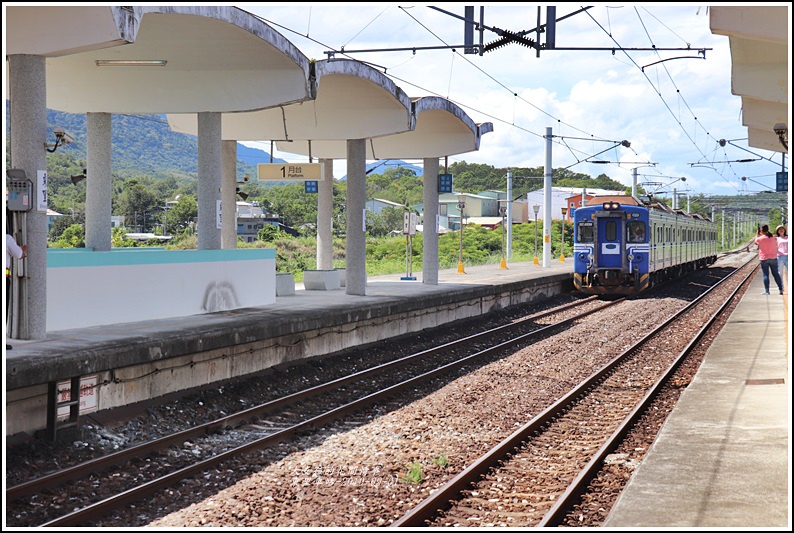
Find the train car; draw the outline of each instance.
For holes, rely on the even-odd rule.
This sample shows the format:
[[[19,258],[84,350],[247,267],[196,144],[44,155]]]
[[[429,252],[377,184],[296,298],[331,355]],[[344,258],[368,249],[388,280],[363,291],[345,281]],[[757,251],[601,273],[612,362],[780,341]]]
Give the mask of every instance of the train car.
[[[649,198],[640,201],[632,196],[611,196],[592,198],[586,206],[574,211],[574,284],[576,289],[586,294],[635,295],[662,281],[680,276],[690,271],[708,266],[716,260],[718,235],[715,225],[707,218],[672,209]]]

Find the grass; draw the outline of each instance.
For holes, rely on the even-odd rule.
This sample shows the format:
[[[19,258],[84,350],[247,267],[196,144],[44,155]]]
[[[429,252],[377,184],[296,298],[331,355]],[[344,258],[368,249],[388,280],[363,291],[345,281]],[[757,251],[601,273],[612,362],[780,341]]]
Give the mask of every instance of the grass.
[[[422,466],[419,461],[414,461],[406,466],[408,470],[406,474],[403,475],[399,478],[404,482],[414,484],[421,482],[424,478]]]

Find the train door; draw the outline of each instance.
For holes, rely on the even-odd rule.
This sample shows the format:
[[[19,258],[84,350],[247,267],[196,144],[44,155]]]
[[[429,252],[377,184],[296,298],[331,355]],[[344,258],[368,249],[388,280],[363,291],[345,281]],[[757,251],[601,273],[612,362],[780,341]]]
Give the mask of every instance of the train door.
[[[621,239],[623,232],[623,219],[616,217],[608,217],[599,220],[598,229],[598,238],[597,263],[599,268],[621,268],[623,265],[623,257]]]

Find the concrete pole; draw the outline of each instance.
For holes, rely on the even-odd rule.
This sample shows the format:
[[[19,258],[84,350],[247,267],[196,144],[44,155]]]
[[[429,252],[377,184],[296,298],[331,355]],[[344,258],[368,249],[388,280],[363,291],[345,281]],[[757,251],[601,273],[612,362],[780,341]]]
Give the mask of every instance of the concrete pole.
[[[673,210],[678,209],[678,198],[677,189],[673,187],[673,195],[672,206]]]
[[[543,258],[542,267],[547,269],[550,265],[551,253],[551,206],[552,202],[551,193],[552,163],[552,128],[547,126],[545,135],[546,141],[546,147],[544,177],[544,203],[543,226]]]
[[[347,140],[347,177],[346,212],[346,293],[352,295],[366,295],[366,236],[364,226],[365,220],[364,213],[366,201],[366,147],[364,139]]]
[[[438,217],[439,197],[438,186],[439,164],[438,158],[425,158],[423,162],[423,201],[424,205],[423,212],[423,247],[422,284],[437,285],[438,281]]]
[[[506,258],[508,261],[512,259],[512,203],[513,177],[512,172],[508,171],[507,174],[507,201],[506,208],[507,206],[506,217],[507,232],[506,241]]]
[[[323,179],[318,182],[318,196],[317,233],[317,242],[316,261],[318,270],[333,270],[333,159],[320,159],[320,162],[323,166]]]
[[[112,128],[111,113],[88,113],[86,117],[86,178],[85,246],[96,251],[110,251],[112,246],[112,186],[111,163],[111,142]]]
[[[33,55],[7,55],[8,83],[10,106],[10,128],[11,168],[24,170],[27,178],[33,183],[33,209],[24,214],[23,234],[22,243],[29,247],[27,258],[22,261],[25,277],[18,278],[19,296],[18,303],[19,313],[12,323],[16,326],[8,331],[8,336],[12,338],[37,340],[46,338],[46,288],[47,222],[46,209],[38,211],[38,172],[46,172],[46,150],[44,146],[47,141],[46,120],[46,57]]]
[[[221,142],[222,148],[222,169],[221,190],[222,210],[221,249],[233,249],[237,248],[237,227],[236,220],[237,210],[236,206],[237,198],[236,188],[237,188],[237,140],[224,140]]]
[[[636,167],[632,169],[632,196],[636,198],[637,196],[637,178],[638,180],[637,171],[637,167]]]
[[[199,112],[198,118],[198,250],[221,249],[221,229],[218,223],[218,211],[221,198],[222,154],[221,113],[215,112]]]
[[[721,243],[723,250],[725,247],[725,211],[723,208],[722,213],[722,218],[721,223],[722,229],[721,234],[722,240],[721,238]]]

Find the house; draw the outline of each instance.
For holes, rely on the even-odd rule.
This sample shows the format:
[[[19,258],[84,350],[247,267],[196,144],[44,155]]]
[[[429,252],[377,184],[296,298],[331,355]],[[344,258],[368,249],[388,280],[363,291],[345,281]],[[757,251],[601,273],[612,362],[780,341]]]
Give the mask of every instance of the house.
[[[383,209],[389,207],[393,207],[402,210],[406,209],[404,205],[386,200],[375,198],[367,201],[365,207],[370,211],[375,214],[380,214]]]
[[[269,224],[281,228],[282,226],[278,215],[266,213],[257,201],[250,202],[236,201],[236,218],[237,236],[247,243],[255,242],[258,238],[258,234],[265,224]]]
[[[567,198],[566,201],[568,206],[568,210],[564,218],[569,221],[573,220],[573,215],[576,208],[586,205],[591,205],[587,202],[596,197],[602,197],[606,196],[618,198],[621,203],[629,203],[636,206],[636,201],[629,195],[622,191],[608,191],[600,189],[585,189],[574,195]],[[581,200],[584,196],[584,202]]]
[[[517,199],[512,202],[511,210],[512,220],[512,224],[520,223],[524,223],[528,222],[528,203],[522,199]],[[507,198],[507,194],[505,191],[493,190],[479,192],[479,195],[495,198],[500,202],[499,207],[502,207],[502,202]]]
[[[615,194],[619,195],[626,194],[622,191],[609,191],[601,189],[594,189],[574,187],[551,187],[551,220],[560,220],[562,217],[562,207],[566,208],[566,219],[569,219],[569,212],[572,207],[569,198],[579,196],[579,202],[581,202],[581,195],[584,190],[585,196]],[[544,190],[541,189],[527,193],[527,204],[531,211],[532,220],[535,220],[535,206],[537,206],[537,220],[542,220],[544,217]],[[572,206],[575,209],[577,205]]]

